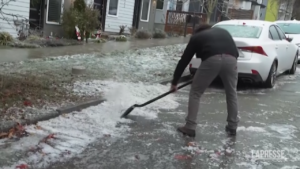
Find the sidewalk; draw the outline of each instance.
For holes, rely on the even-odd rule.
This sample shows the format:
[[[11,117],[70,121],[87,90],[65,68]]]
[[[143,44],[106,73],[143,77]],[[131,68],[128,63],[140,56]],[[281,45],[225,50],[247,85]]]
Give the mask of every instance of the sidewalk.
[[[177,37],[175,38],[160,39],[138,40],[134,40],[126,42],[121,42],[109,41],[105,43],[93,43],[81,46],[74,46],[58,47],[48,48],[26,49],[14,48],[0,49],[0,62],[6,62],[23,61],[29,59],[42,58],[51,56],[55,56],[70,55],[77,54],[98,52],[105,53],[114,51],[118,50],[118,51],[138,48],[142,48],[160,46],[164,46],[183,43],[187,43],[190,37]]]

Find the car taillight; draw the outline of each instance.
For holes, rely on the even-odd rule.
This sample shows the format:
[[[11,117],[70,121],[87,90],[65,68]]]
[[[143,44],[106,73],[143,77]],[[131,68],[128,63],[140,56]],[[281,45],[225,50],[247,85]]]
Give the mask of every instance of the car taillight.
[[[189,68],[192,68],[192,64],[189,64]]]
[[[255,53],[256,53],[267,56],[267,55],[261,46],[250,46],[248,47],[238,47],[239,49],[252,52]]]

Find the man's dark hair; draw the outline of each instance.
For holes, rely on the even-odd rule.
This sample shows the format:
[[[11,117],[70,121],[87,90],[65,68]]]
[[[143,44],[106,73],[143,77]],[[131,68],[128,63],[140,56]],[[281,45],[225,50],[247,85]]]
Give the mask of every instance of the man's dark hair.
[[[208,24],[202,24],[194,30],[194,34],[198,33],[205,30],[210,29],[212,26]]]

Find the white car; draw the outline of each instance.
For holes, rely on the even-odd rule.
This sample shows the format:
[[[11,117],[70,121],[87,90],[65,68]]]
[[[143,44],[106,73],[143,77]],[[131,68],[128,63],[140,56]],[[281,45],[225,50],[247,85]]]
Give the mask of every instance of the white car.
[[[288,41],[283,31],[273,22],[254,20],[229,20],[217,23],[212,27],[218,27],[227,30],[232,36],[238,48],[240,54],[238,58],[238,76],[240,81],[251,83],[263,83],[266,87],[271,88],[274,86],[277,75],[287,72],[290,74],[294,74],[296,72],[298,56],[298,49],[296,45]],[[194,74],[202,61],[194,56],[189,66],[191,74]]]
[[[285,33],[288,39],[289,37],[290,41],[298,46],[298,63],[300,63],[300,21],[294,20],[288,20],[286,21],[277,21],[275,22]]]

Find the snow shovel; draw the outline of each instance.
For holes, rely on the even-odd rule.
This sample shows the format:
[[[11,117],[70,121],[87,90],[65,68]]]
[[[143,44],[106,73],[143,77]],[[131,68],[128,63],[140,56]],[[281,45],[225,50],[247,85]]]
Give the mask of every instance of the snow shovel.
[[[151,103],[164,97],[174,92],[174,90],[170,90],[172,91],[169,91],[161,95],[146,102],[142,104],[135,104],[133,105],[124,112],[121,117],[122,118],[126,117],[128,114],[132,112],[134,108],[139,107],[143,107]],[[181,85],[176,88],[179,89],[180,89],[192,83],[192,80],[188,81],[188,82]]]

